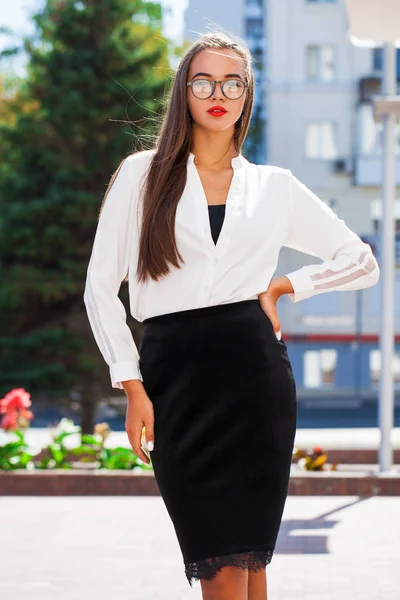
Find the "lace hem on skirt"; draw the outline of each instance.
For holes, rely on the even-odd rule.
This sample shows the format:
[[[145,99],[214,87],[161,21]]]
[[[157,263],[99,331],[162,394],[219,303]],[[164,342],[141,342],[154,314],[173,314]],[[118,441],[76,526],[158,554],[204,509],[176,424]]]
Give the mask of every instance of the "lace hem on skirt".
[[[185,562],[185,573],[191,587],[193,580],[205,579],[210,581],[224,566],[233,566],[254,571],[258,571],[266,567],[271,561],[273,554],[273,550],[266,550],[262,551],[249,551],[210,558],[193,562]]]

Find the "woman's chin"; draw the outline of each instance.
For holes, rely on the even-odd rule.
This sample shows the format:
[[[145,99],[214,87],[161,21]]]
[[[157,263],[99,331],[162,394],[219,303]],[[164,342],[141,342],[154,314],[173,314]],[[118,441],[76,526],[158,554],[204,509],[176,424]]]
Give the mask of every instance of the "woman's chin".
[[[223,118],[225,117],[210,117],[205,121],[195,122],[196,126],[204,130],[209,131],[215,132],[228,130],[234,128],[234,123],[230,120],[228,121]]]

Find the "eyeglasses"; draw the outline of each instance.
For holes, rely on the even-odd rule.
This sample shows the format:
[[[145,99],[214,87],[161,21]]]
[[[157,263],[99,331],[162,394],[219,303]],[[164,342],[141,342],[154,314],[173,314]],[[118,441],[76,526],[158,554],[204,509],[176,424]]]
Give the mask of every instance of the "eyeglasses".
[[[198,79],[191,82],[187,82],[187,86],[191,86],[194,96],[200,99],[206,99],[211,97],[214,93],[217,82],[221,84],[221,91],[226,98],[234,100],[240,98],[249,84],[239,79],[233,79],[222,81],[202,79]]]

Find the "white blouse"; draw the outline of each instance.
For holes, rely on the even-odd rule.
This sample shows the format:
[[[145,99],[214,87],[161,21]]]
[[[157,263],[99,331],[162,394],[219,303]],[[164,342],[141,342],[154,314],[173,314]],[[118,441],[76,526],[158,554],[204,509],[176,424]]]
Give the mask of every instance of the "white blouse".
[[[288,295],[293,302],[331,291],[357,290],[376,284],[379,278],[379,267],[369,245],[363,242],[335,213],[288,170],[273,166],[252,164],[241,154],[231,160],[234,172],[226,203],[224,221],[216,245],[212,238],[206,196],[191,152],[187,164],[187,184],[177,206],[175,229],[177,246],[185,261],[179,269],[171,266],[171,272],[158,281],[137,282],[136,277],[141,212],[139,182],[155,151],[147,150],[130,155],[125,160],[109,192],[98,222],[87,272],[84,299],[89,321],[97,344],[109,368],[112,388],[123,389],[122,381],[142,378],[139,366],[139,353],[126,319],[124,306],[118,296],[121,283],[129,272],[128,289],[131,315],[140,322],[154,315],[256,298],[267,289],[276,269],[281,246],[286,246],[320,258],[322,263],[305,266],[286,275],[293,285],[294,293]]]

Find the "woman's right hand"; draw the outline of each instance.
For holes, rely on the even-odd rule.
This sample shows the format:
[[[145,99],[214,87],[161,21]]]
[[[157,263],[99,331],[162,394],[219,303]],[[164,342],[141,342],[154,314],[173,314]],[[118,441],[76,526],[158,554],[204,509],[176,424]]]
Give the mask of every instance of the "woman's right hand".
[[[145,426],[147,444],[154,441],[154,411],[153,404],[148,396],[142,383],[139,379],[122,382],[127,398],[127,407],[125,425],[125,429],[130,443],[134,451],[141,460],[149,465],[150,460],[141,447],[142,430]]]

